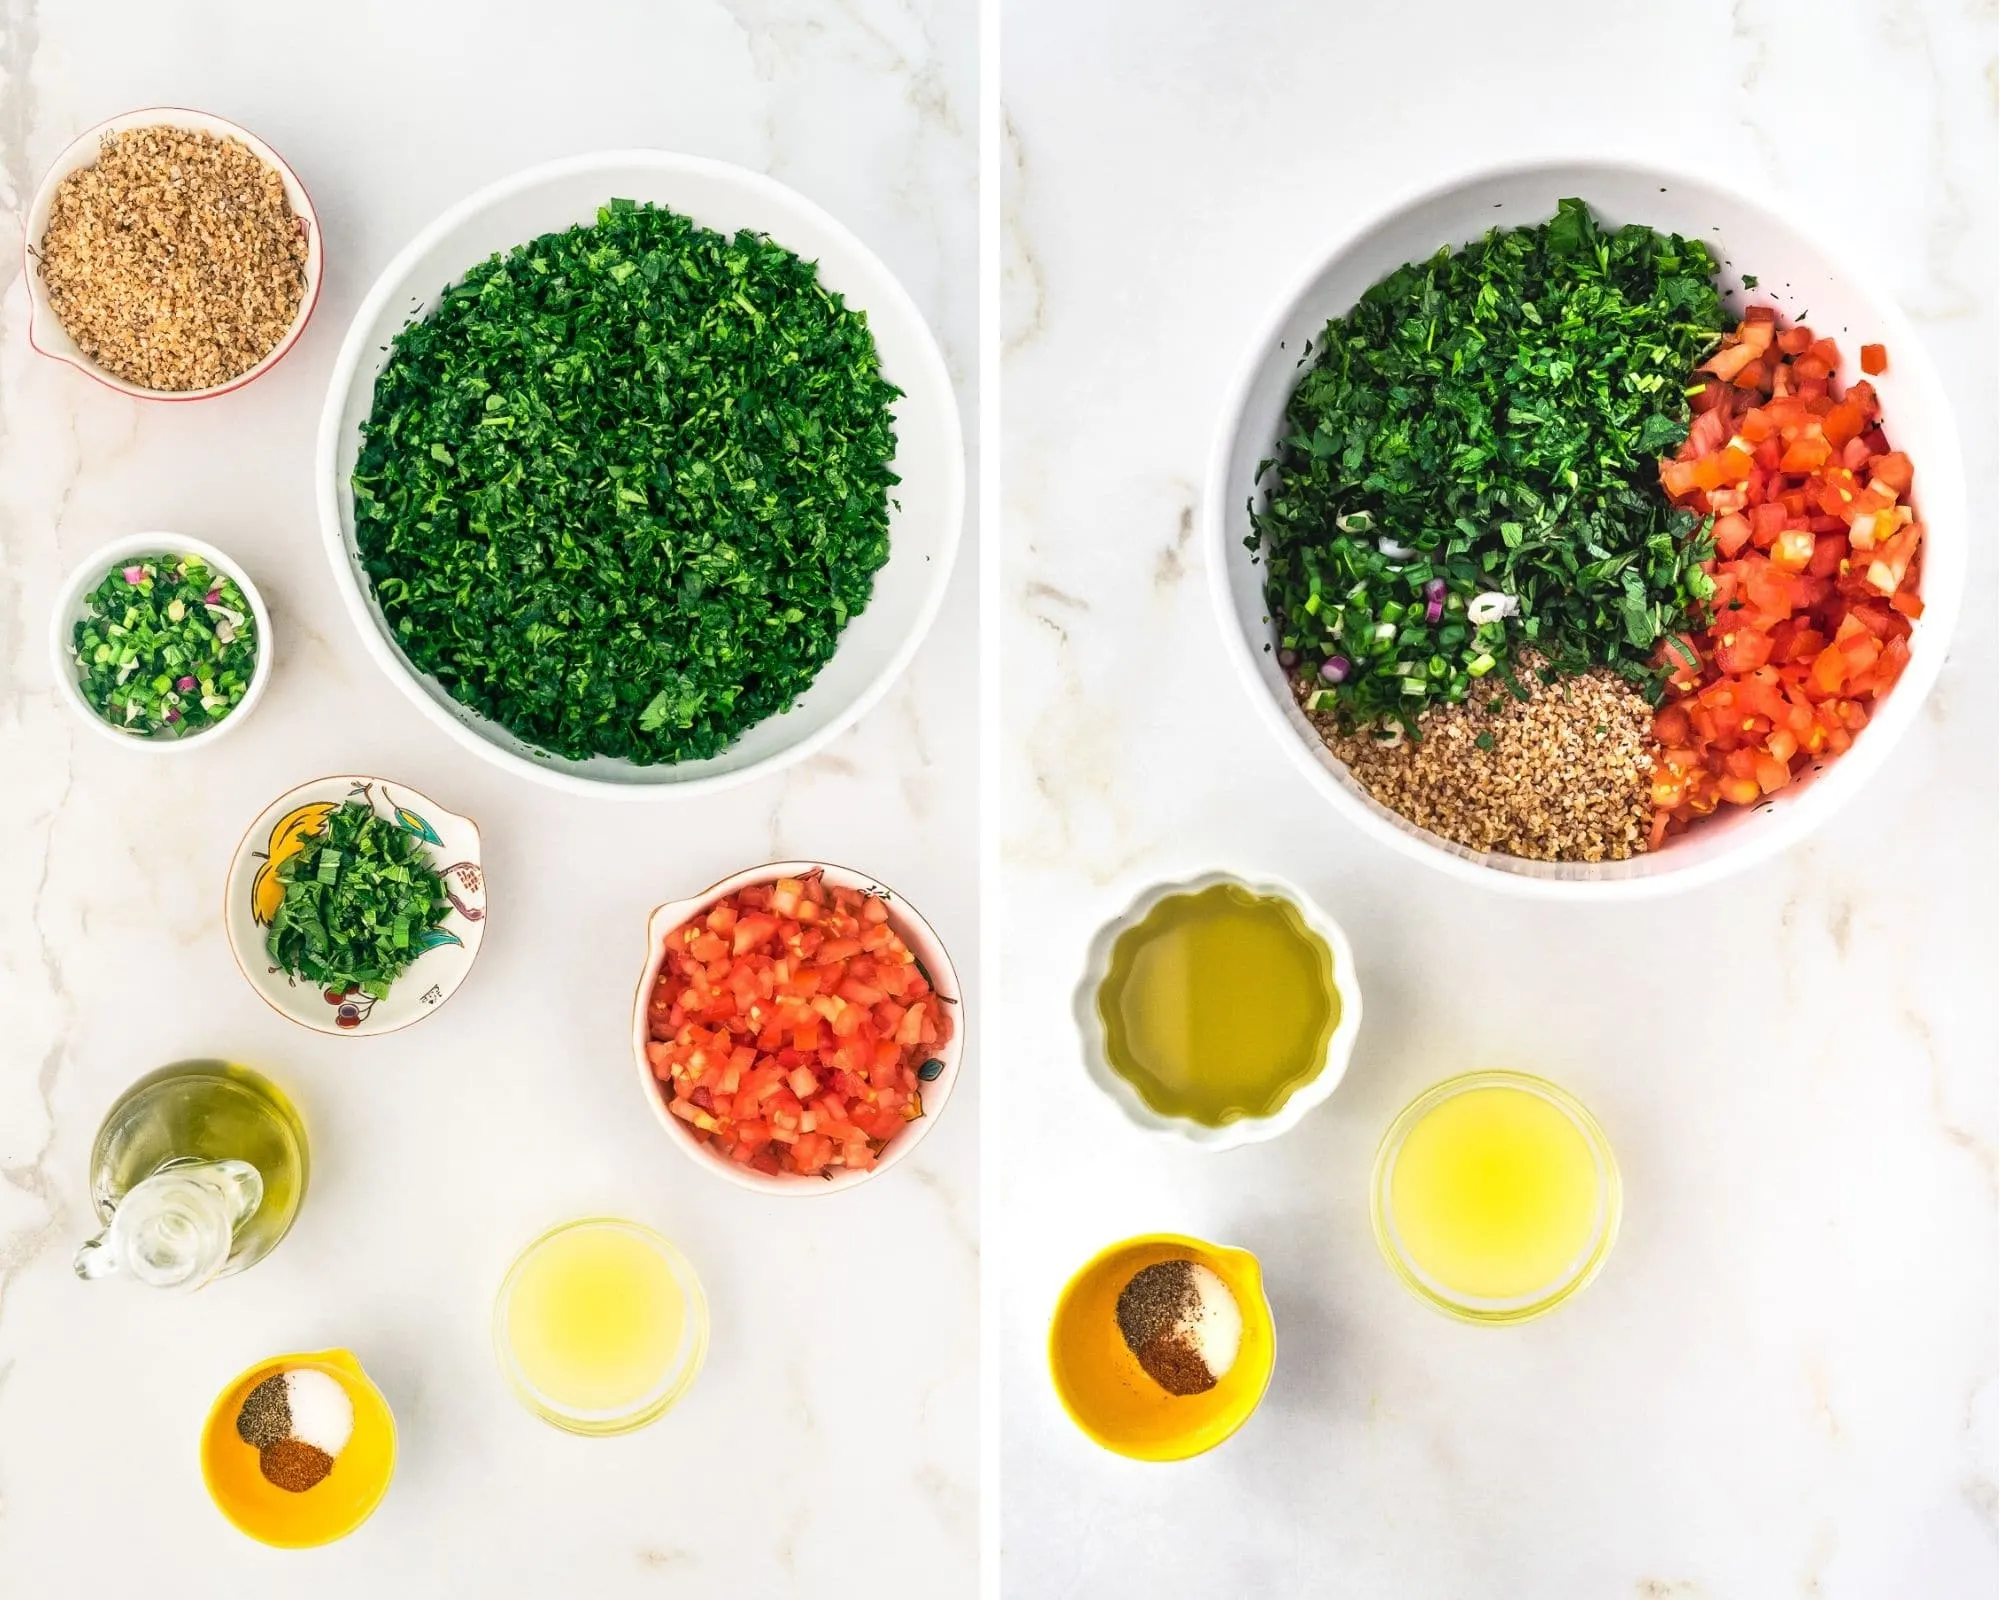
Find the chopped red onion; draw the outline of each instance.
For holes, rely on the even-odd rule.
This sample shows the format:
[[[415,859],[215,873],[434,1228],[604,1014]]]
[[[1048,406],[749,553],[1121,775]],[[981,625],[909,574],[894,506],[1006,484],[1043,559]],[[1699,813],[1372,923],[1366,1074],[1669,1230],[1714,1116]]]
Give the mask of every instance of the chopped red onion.
[[[1351,662],[1344,656],[1335,655],[1323,662],[1320,669],[1320,675],[1324,681],[1333,684],[1339,684],[1345,681],[1351,670]]]
[[[1435,577],[1426,583],[1424,591],[1426,599],[1426,623],[1433,625],[1439,622],[1443,614],[1446,592],[1446,585],[1443,579]]]

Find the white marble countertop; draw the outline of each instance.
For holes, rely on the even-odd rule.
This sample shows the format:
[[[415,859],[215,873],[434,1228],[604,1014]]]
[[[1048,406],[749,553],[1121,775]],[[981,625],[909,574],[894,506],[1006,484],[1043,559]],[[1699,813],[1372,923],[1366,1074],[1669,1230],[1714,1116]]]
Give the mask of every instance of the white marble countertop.
[[[977,1540],[977,1073],[919,1153],[879,1182],[830,1203],[776,1203],[718,1183],[668,1147],[634,1087],[626,1031],[648,908],[747,864],[792,854],[855,862],[912,897],[976,973],[976,559],[969,544],[944,615],[908,676],[854,732],[786,776],[693,804],[600,805],[526,785],[445,741],[366,657],[332,587],[314,511],[311,459],[321,397],[348,316],[391,253],[443,206],[522,165],[595,148],[644,144],[714,155],[773,173],[835,212],[897,271],[940,334],[975,438],[976,26],[970,6],[897,0],[525,4],[348,4],[301,15],[244,0],[155,6],[26,0],[0,14],[0,456],[0,537],[11,597],[0,613],[0,1592],[14,1600],[106,1595],[843,1595],[864,1571],[872,1593],[925,1597],[973,1591]],[[325,298],[298,351],[243,394],[186,408],[129,403],[27,349],[17,217],[45,163],[81,128],[128,107],[166,101],[234,117],[281,149],[312,189],[329,242]],[[495,910],[483,956],[456,1004],[418,1029],[367,1042],[309,1036],[269,1011],[232,967],[218,917],[222,874],[241,831],[268,800],[304,778],[345,767],[400,776],[483,823]],[[313,1137],[313,1185],[293,1235],[254,1271],[186,1299],[77,1282],[68,1258],[90,1228],[84,1157],[100,1116],[127,1082],[164,1061],[218,1052],[264,1067],[300,1100]],[[150,527],[202,535],[247,563],[275,611],[277,675],[250,725],[203,757],[162,763],[113,748],[73,721],[48,681],[46,614],[66,567],[112,536]],[[706,1281],[715,1332],[705,1373],[676,1412],[638,1435],[597,1442],[559,1434],[513,1403],[489,1353],[491,1297],[513,1252],[550,1221],[606,1209],[653,1223],[679,1242]],[[355,1349],[398,1413],[401,1466],[377,1515],[345,1543],[303,1555],[267,1551],[232,1532],[205,1500],[195,1466],[198,1425],[221,1384],[265,1354],[334,1344]]]
[[[1324,1595],[1410,1600],[1968,1599],[1993,1593],[1996,1570],[1995,656],[1993,543],[1977,539],[1970,605],[1930,712],[1852,814],[1770,868],[1680,900],[1587,912],[1481,896],[1389,855],[1333,815],[1254,720],[1217,637],[1195,530],[1197,496],[1223,388],[1272,301],[1352,219],[1433,178],[1507,156],[1622,152],[1717,166],[1826,220],[1915,317],[1958,398],[1974,508],[1995,500],[1995,73],[1990,9],[1972,4],[1393,5],[1010,0],[1006,12],[1003,814],[1007,894],[1001,943],[1008,1071],[999,1108],[1003,1587],[1023,1600]],[[1357,948],[1368,1014],[1348,1077],[1331,1101],[1280,1142],[1217,1156],[1155,1144],[1126,1127],[1085,1082],[1066,1005],[1088,934],[1143,882],[1216,864],[1294,878],[1342,919]],[[1378,1258],[1365,1211],[1365,1173],[1381,1130],[1418,1089],[1475,1063],[1538,1067],[1576,1091],[1610,1129],[1626,1179],[1625,1230],[1601,1280],[1552,1318],[1508,1331],[1460,1327],[1408,1297]],[[1222,1449],[1181,1467],[1140,1467],[1099,1452],[1067,1424],[1046,1382],[1046,1317],[1065,1276],[1104,1243],[1150,1230],[1182,1230],[1261,1253],[1279,1325],[1277,1378],[1259,1414]]]

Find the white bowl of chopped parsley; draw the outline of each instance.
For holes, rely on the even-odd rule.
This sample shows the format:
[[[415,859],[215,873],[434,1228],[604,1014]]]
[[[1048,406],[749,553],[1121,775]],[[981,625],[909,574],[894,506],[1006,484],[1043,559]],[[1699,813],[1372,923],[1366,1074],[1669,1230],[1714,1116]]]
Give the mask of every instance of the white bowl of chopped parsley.
[[[336,579],[369,651],[413,701],[453,738],[501,766],[571,790],[630,797],[694,793],[738,783],[816,752],[874,704],[916,651],[943,597],[963,520],[963,446],[949,374],[921,314],[882,263],[827,213],[769,178],[722,163],[650,150],[581,156],[528,170],[468,198],[431,224],[387,267],[355,317],[330,386],[317,451],[321,521]]]
[[[157,532],[130,535],[99,548],[73,570],[58,595],[51,624],[51,663],[59,691],[98,732],[119,743],[157,753],[176,753],[212,742],[247,719],[269,682],[272,654],[270,617],[261,596],[245,572],[219,549],[183,535]]]
[[[1889,296],[1773,206],[1713,180],[1621,161],[1570,160],[1484,170],[1429,189],[1357,226],[1314,264],[1265,322],[1223,407],[1205,492],[1204,531],[1219,622],[1260,715],[1335,809],[1399,853],[1468,882],[1543,897],[1626,900],[1691,888],[1770,859],[1853,798],[1912,725],[1942,665],[1965,586],[1968,542],[1963,473],[1949,400],[1917,334]],[[1688,436],[1692,369],[1742,313],[1746,296],[1835,337],[1849,357],[1866,343],[1892,350],[1890,369],[1874,379],[1895,445],[1916,461],[1918,513],[1926,528],[1922,600],[1908,667],[1845,754],[1813,765],[1755,805],[1726,807],[1655,849],[1646,848],[1644,769],[1620,720],[1636,701],[1642,740],[1671,638],[1704,613],[1706,522],[1669,508],[1657,468]],[[1464,716],[1484,704],[1504,739],[1586,754],[1498,769],[1513,813],[1530,818],[1551,858],[1468,845],[1392,810],[1336,751],[1442,724],[1484,753]],[[1639,833],[1589,839],[1565,860],[1564,818],[1603,800],[1617,827],[1636,814]],[[1572,728],[1571,685],[1589,685],[1601,707]],[[1588,753],[1610,746],[1621,765],[1592,771]],[[1401,797],[1407,810],[1436,812],[1430,791]]]

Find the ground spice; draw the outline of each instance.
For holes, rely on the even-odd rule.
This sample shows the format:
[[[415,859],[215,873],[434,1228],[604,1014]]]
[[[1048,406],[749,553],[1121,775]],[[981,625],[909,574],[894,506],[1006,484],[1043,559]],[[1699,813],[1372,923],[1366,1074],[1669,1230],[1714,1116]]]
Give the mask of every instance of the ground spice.
[[[1187,1333],[1187,1326],[1201,1311],[1201,1297],[1193,1276],[1194,1262],[1176,1258],[1144,1267],[1128,1282],[1117,1301],[1116,1318],[1122,1336],[1143,1370],[1172,1395],[1187,1396],[1213,1388],[1218,1381]]]
[[[1606,670],[1541,682],[1542,659],[1529,651],[1516,661],[1516,678],[1529,697],[1523,701],[1489,677],[1466,702],[1435,707],[1419,719],[1420,740],[1398,735],[1385,744],[1367,730],[1343,734],[1331,713],[1306,713],[1329,749],[1375,799],[1416,825],[1469,848],[1544,860],[1586,862],[1627,859],[1646,850],[1651,811],[1650,777],[1658,747],[1652,733],[1652,707],[1634,685]],[[1300,679],[1293,687],[1300,700],[1320,685]]]
[[[239,1410],[235,1425],[240,1438],[248,1445],[261,1451],[288,1437],[292,1427],[286,1376],[281,1373],[266,1378],[250,1391]]]
[[[260,1468],[264,1476],[277,1487],[292,1492],[304,1492],[324,1481],[333,1468],[334,1458],[315,1446],[287,1436],[260,1450]]]
[[[307,240],[277,172],[236,139],[158,125],[106,135],[96,164],[68,175],[57,190],[40,247],[40,272],[58,320],[86,357],[125,381],[168,393],[213,387],[239,377],[272,351],[295,321],[304,292]]]
[[[1136,1353],[1136,1357],[1143,1370],[1173,1396],[1184,1397],[1204,1392],[1216,1386],[1218,1380],[1185,1337],[1170,1334],[1155,1340]]]

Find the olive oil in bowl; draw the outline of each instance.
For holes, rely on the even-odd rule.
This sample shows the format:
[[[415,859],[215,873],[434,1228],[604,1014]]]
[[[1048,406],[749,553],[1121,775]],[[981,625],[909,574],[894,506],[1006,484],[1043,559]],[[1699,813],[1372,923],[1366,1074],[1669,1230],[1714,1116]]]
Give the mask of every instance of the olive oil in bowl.
[[[1292,901],[1230,880],[1166,895],[1117,936],[1095,998],[1107,1064],[1156,1114],[1212,1127],[1271,1116],[1324,1069],[1343,1008],[1332,951]]]

